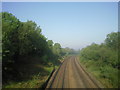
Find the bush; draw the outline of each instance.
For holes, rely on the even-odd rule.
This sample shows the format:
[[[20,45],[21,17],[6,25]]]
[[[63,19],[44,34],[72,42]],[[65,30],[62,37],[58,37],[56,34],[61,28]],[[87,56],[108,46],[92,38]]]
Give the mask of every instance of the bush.
[[[118,87],[120,84],[118,84],[118,77],[119,67],[120,61],[118,59],[118,52],[120,51],[118,47],[117,49],[118,43],[118,33],[120,32],[113,32],[110,34],[108,34],[106,40],[105,38],[105,42],[99,45],[100,44],[96,44],[94,43],[90,45],[85,48],[83,48],[80,52],[80,59],[82,63],[84,63],[85,66],[89,69],[94,72],[94,71],[97,72],[97,71],[101,73],[99,74],[97,74],[99,78],[102,78],[112,85],[112,87]]]

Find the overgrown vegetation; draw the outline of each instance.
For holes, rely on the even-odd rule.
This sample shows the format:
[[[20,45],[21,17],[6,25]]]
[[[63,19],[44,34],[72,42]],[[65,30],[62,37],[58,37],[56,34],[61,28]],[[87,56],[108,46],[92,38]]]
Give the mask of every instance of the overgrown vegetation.
[[[103,84],[104,85],[106,85],[104,86],[110,88],[112,87],[116,88],[120,87],[120,81],[118,79],[118,72],[120,72],[120,61],[118,60],[118,56],[120,56],[118,52],[120,51],[119,46],[120,46],[120,42],[117,40],[120,40],[120,36],[119,38],[120,32],[113,32],[109,34],[108,33],[106,40],[105,38],[105,42],[99,45],[94,43],[89,46],[86,46],[88,47],[82,49],[80,52],[80,59],[81,63],[83,63],[85,65],[89,72],[93,73]]]
[[[60,44],[59,43],[55,43],[51,40],[47,40],[47,39],[43,34],[42,36],[42,31],[40,27],[36,23],[32,21],[22,22],[10,13],[4,12],[2,12],[2,23],[2,28],[0,28],[2,32],[2,44],[0,40],[0,45],[2,45],[2,49],[0,48],[0,56],[2,51],[2,72],[3,80],[2,78],[3,88],[41,88],[44,83],[47,79],[54,67],[58,67],[60,63],[63,56],[72,55],[76,53],[78,53],[72,49],[68,48],[62,48]],[[105,38],[105,42],[99,45],[94,43],[87,47],[82,49],[80,52],[80,61],[85,65],[89,72],[94,74],[105,86],[106,87],[119,87],[120,83],[118,80],[118,72],[120,72],[120,60],[119,62],[118,58],[120,55],[119,50],[120,52],[120,41],[118,41],[120,38],[120,32],[113,32],[109,34],[108,34],[106,40]]]
[[[37,87],[31,84],[36,82],[39,86],[40,88],[40,83],[38,82],[44,81],[41,83],[45,82],[46,78],[44,77],[48,77],[54,66],[55,68],[56,64],[58,66],[60,63],[59,59],[60,59],[64,56],[74,51],[68,48],[62,48],[60,44],[58,43],[53,43],[53,41],[51,40],[47,40],[47,39],[43,34],[42,36],[42,31],[40,27],[36,23],[32,21],[22,22],[10,13],[4,12],[0,13],[2,14],[2,65],[3,87],[13,87],[11,88],[18,87],[28,87],[26,88],[33,87]],[[45,67],[47,68],[49,69],[45,69]],[[13,82],[12,83],[12,84],[9,83]]]

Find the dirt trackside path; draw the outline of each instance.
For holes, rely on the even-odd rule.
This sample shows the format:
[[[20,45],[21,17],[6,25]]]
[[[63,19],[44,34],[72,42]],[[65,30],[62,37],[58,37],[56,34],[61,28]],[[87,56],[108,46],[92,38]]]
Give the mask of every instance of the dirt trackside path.
[[[101,84],[94,78],[89,75],[83,68],[80,64],[78,59],[74,56],[69,56],[71,57],[66,58],[61,66],[58,70],[58,71],[55,72],[52,77],[47,86],[47,88],[103,88]]]

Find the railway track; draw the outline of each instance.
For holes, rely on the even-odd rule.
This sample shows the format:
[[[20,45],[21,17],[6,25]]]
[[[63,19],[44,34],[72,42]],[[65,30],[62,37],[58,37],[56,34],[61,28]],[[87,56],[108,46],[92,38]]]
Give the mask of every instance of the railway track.
[[[73,56],[69,56],[71,57],[67,57],[57,71],[55,71],[55,72],[51,78],[51,79],[46,88],[103,88],[103,87],[99,81],[98,81],[87,72],[81,65],[77,57]]]

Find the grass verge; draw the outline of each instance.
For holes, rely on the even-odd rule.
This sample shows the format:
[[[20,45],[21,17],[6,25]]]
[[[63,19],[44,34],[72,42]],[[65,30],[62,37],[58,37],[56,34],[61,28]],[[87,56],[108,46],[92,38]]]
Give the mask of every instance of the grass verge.
[[[45,82],[47,80],[50,73],[53,69],[53,67],[48,67],[44,66],[45,70],[49,73],[45,75],[40,74],[40,73],[44,73],[45,72],[41,72],[37,74],[38,75],[33,75],[31,78],[31,79],[24,81],[16,82],[12,81],[2,87],[5,88],[41,88],[41,87]]]
[[[54,68],[52,63],[50,62],[46,64],[42,62],[40,62],[40,58],[38,57],[26,57],[28,58],[24,58],[23,60],[25,59],[29,59],[29,64],[28,62],[23,64],[19,67],[19,72],[20,70],[19,74],[20,73],[22,77],[20,78],[18,78],[20,79],[16,81],[12,81],[12,80],[7,82],[7,83],[2,86],[4,88],[44,88],[42,87],[48,78],[51,73],[53,69]],[[55,66],[56,68],[59,66]]]
[[[105,88],[118,88],[120,83],[118,80],[118,72],[120,72],[120,70],[117,69],[112,67],[113,66],[105,65],[100,61],[98,60],[99,61],[89,60],[84,60],[80,59],[80,61],[83,66],[84,67],[85,67],[87,71],[93,75],[95,78],[96,76],[96,80],[97,78]]]

